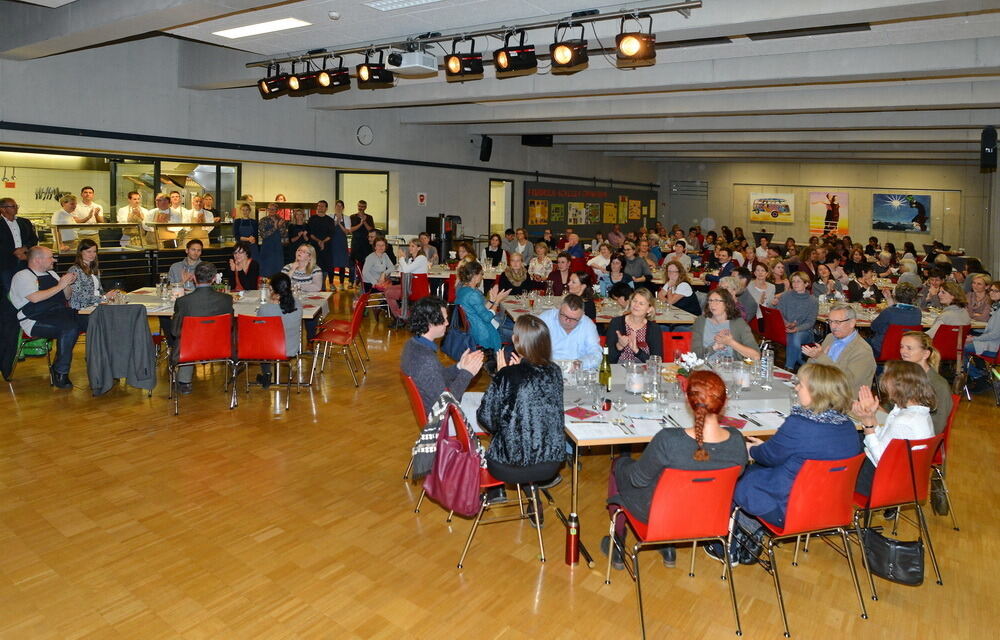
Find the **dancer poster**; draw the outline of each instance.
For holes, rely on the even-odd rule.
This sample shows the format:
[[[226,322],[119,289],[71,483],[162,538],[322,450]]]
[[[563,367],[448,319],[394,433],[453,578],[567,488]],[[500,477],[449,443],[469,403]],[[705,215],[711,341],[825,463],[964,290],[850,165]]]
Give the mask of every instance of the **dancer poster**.
[[[873,213],[872,230],[900,231],[924,233],[930,233],[931,209],[931,196],[925,195],[891,194],[877,193],[873,195]]]
[[[839,235],[845,235],[849,234],[848,217],[849,194],[845,192],[809,192],[809,228],[810,234],[821,234],[831,231]]]
[[[788,193],[751,193],[749,197],[750,212],[749,216],[750,222],[781,223],[794,223],[794,194]]]

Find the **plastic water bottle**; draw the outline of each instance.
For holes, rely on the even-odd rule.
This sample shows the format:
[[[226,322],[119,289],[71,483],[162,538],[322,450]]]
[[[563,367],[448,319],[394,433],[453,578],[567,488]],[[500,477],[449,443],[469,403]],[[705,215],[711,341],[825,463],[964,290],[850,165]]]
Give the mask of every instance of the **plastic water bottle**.
[[[765,385],[769,385],[770,381],[773,377],[774,357],[774,351],[767,344],[762,351],[760,364],[761,368],[760,374]]]

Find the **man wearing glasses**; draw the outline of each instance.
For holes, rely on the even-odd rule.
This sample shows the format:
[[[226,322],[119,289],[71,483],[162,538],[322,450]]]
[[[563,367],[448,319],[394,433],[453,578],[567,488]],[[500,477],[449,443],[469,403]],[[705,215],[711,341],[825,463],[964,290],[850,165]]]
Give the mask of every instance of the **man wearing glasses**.
[[[552,340],[552,360],[580,360],[583,369],[595,369],[599,366],[603,354],[596,326],[592,320],[585,316],[583,299],[579,296],[571,294],[565,297],[558,309],[549,309],[539,314],[539,318],[546,324]]]
[[[836,304],[831,307],[828,318],[831,333],[826,337],[821,345],[805,345],[801,347],[803,354],[809,358],[811,362],[835,366],[841,369],[848,376],[855,396],[861,387],[871,385],[876,369],[876,363],[871,346],[856,332],[856,310],[848,304]]]
[[[13,198],[0,198],[0,215],[3,219],[4,224],[0,225],[0,298],[6,299],[10,288],[10,284],[14,274],[27,266],[27,249],[38,244],[38,238],[33,225],[29,220],[17,217],[19,207]]]

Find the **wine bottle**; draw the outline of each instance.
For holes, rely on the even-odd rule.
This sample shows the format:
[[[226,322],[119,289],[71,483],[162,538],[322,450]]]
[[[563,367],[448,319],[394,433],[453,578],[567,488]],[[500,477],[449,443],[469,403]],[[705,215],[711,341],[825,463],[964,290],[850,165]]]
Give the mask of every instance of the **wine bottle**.
[[[611,391],[612,377],[611,367],[609,363],[609,350],[607,346],[604,346],[602,360],[598,370],[599,378],[599,382],[606,390]]]

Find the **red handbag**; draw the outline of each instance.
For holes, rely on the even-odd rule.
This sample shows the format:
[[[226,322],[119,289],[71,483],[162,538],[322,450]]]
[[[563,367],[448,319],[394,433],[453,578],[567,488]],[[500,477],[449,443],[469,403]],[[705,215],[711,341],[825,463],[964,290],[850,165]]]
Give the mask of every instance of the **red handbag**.
[[[463,441],[468,442],[468,431],[463,434],[457,432],[465,429],[464,425],[456,424],[456,438],[452,439],[447,437],[448,428],[447,423],[451,413],[451,409],[439,430],[435,460],[430,472],[424,481],[423,487],[427,495],[446,509],[451,510],[460,515],[470,517],[477,514],[481,506],[480,478],[481,462],[477,451],[467,444],[463,447]]]

